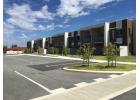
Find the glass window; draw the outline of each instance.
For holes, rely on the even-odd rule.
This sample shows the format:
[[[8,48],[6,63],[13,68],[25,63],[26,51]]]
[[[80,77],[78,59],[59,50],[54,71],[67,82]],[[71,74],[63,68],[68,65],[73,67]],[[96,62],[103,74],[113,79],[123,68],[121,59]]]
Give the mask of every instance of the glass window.
[[[115,30],[112,30],[112,38],[114,41],[115,35]]]

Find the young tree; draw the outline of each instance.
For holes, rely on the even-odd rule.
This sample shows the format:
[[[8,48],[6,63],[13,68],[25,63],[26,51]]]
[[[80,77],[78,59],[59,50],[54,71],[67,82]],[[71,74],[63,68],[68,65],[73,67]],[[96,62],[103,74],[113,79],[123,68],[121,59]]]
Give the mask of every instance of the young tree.
[[[94,50],[95,49],[91,47],[89,43],[85,43],[77,50],[77,54],[80,55],[83,60],[83,64],[84,63],[86,62],[88,65],[89,67],[90,59],[92,58]]]
[[[113,50],[114,53],[113,58],[114,58],[115,66],[116,68],[117,64],[117,59],[119,48],[114,44],[113,46],[114,50],[113,48],[114,52]]]
[[[115,63],[115,67],[116,65],[117,58],[116,60],[117,56],[118,49],[117,46],[115,44],[109,43],[108,45],[104,50],[104,54],[106,57],[108,63],[108,67],[110,67],[110,63],[111,61],[111,66],[114,66],[114,61]]]
[[[59,54],[59,49],[54,47],[54,54]]]
[[[54,54],[54,47],[49,47],[48,50],[49,55],[50,54]]]
[[[70,53],[70,52],[69,48],[63,48],[63,55],[65,55],[65,56]]]
[[[59,53],[59,49],[54,47],[50,47],[49,49],[48,47],[48,53],[51,54],[58,54]]]

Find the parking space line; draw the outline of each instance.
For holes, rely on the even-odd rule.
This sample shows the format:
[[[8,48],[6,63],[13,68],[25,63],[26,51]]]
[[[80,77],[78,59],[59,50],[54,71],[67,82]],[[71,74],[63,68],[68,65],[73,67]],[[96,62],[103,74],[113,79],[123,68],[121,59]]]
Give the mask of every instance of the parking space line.
[[[112,78],[114,77],[117,77],[119,75],[113,74],[108,76]]]
[[[60,88],[52,90],[53,93],[61,93],[66,91],[67,90],[63,88]]]
[[[79,83],[73,85],[76,85],[74,86],[81,87],[89,85],[89,83],[83,82]]]
[[[14,71],[15,73],[23,77],[33,83],[40,87],[46,91],[50,93],[53,93],[51,90],[37,82],[29,78],[22,74],[17,71]]]
[[[106,80],[103,78],[95,78],[97,79],[92,79],[97,82]]]

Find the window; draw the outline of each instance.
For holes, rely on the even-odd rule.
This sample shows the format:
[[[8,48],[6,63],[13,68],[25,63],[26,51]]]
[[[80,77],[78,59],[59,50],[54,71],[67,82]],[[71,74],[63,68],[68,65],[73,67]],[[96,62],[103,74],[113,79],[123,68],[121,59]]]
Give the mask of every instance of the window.
[[[112,38],[114,41],[115,35],[115,30],[112,30]]]
[[[122,35],[122,30],[118,29],[120,30],[116,30],[116,38],[118,38],[122,37],[123,33]]]
[[[72,33],[69,33],[69,35],[70,37]]]

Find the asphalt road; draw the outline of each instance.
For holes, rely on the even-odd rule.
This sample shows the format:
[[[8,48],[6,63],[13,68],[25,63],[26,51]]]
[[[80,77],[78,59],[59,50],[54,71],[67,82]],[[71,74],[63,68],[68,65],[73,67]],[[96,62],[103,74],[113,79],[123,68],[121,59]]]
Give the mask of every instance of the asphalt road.
[[[136,100],[136,89],[136,88],[129,91],[118,96],[110,100]]]
[[[87,73],[75,72],[71,72],[62,70],[62,67],[67,66],[78,65],[83,63],[81,61],[67,60],[61,59],[47,58],[28,56],[5,56],[4,54],[4,71],[4,78],[3,82],[4,82],[3,86],[4,86],[3,90],[4,94],[4,100],[26,100],[34,98],[52,93],[53,90],[61,88],[68,89],[75,87],[77,87],[73,84],[84,82],[90,83],[95,81],[92,79],[101,78],[108,78],[110,74]]]

